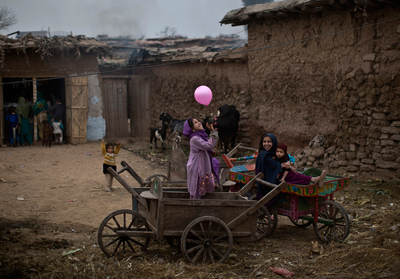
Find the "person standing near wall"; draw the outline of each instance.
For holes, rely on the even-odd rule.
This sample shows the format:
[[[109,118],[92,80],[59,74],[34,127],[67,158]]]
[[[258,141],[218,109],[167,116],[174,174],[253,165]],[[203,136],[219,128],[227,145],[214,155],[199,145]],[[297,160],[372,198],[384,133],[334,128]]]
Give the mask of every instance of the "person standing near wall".
[[[47,120],[47,115],[46,110],[48,109],[48,105],[44,98],[42,93],[38,91],[37,94],[37,100],[34,105],[33,108],[33,110],[34,114],[38,116],[39,124],[39,136],[43,141],[43,127],[42,122],[43,120]]]
[[[47,110],[47,113],[51,113],[52,117],[51,123],[52,122],[54,122],[54,120],[57,116],[60,120],[60,123],[63,123],[64,115],[64,110],[65,110],[63,105],[62,104],[60,100],[56,100],[56,103],[51,107]]]
[[[20,124],[18,130],[19,128],[20,138],[20,142],[21,146],[25,146],[25,138],[31,146],[33,146],[32,137],[29,126],[29,120],[30,114],[32,111],[31,105],[25,97],[25,94],[23,93],[19,100],[18,104],[16,108],[16,112],[19,116],[19,120]]]

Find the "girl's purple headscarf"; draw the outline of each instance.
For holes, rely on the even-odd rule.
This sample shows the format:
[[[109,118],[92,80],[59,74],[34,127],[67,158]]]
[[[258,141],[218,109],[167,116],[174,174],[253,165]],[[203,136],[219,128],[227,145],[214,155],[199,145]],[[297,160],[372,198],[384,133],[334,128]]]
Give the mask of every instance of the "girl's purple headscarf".
[[[204,129],[201,131],[194,131],[190,128],[189,121],[189,120],[193,118],[190,118],[185,121],[183,129],[183,135],[184,135],[190,139],[195,136],[198,136],[203,139],[203,140],[208,141],[207,134]]]
[[[200,131],[194,131],[190,128],[189,121],[189,120],[193,118],[190,118],[185,121],[183,129],[183,135],[184,135],[190,139],[191,139],[195,136],[197,136],[201,138],[206,141],[208,141],[208,136],[204,129]],[[212,150],[210,150],[209,153],[212,165],[213,170],[219,184],[219,174],[218,176],[219,170],[219,161],[215,158],[212,157]]]

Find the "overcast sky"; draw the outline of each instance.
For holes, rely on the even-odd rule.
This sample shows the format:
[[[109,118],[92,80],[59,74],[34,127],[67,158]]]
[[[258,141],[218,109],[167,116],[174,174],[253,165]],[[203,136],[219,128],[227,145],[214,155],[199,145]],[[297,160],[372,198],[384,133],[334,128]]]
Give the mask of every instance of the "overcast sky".
[[[147,38],[157,37],[165,27],[176,28],[176,35],[182,35],[191,38],[204,37],[209,35],[214,37],[223,34],[232,34],[236,33],[242,37],[246,37],[243,26],[235,27],[228,25],[220,26],[219,21],[231,10],[243,7],[242,0],[1,0],[0,6],[7,6],[15,12],[18,22],[7,30],[1,30],[0,33],[4,35],[16,31],[38,31],[42,30],[59,31],[72,31],[73,35],[85,35],[89,37],[95,37],[100,34],[107,34],[111,36],[125,36],[130,35],[136,38],[143,36]]]

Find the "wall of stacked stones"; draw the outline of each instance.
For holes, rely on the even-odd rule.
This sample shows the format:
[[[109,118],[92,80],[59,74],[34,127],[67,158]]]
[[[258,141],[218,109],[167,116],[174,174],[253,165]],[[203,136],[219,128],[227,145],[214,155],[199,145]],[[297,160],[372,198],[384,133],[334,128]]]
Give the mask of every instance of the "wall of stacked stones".
[[[400,22],[392,19],[400,10],[392,7],[363,15],[342,11],[324,13],[320,15],[302,15],[297,18],[262,20],[249,24],[249,48],[265,48],[249,54],[249,74],[251,87],[254,92],[251,104],[255,111],[253,121],[255,126],[261,126],[263,130],[274,132],[280,142],[289,143],[289,150],[303,146],[296,154],[299,167],[324,167],[333,172],[356,174],[374,177],[378,176],[393,179],[400,179],[399,143],[400,139]],[[317,133],[326,136],[326,141],[322,146],[317,144],[310,148],[303,148]]]
[[[241,118],[239,136],[237,140],[249,145],[251,144],[251,138],[249,134],[251,128],[247,123],[250,117],[250,112],[248,105],[251,101],[251,95],[247,94],[249,91],[249,86],[247,62],[244,56],[244,60],[236,60],[221,62],[208,62],[180,63],[173,65],[159,66],[153,67],[137,73],[151,76],[151,120],[152,127],[161,127],[159,117],[162,112],[167,112],[175,119],[186,119],[190,117],[196,117],[203,119],[207,116],[212,115],[216,116],[218,108],[224,104],[235,105],[241,114]],[[213,98],[209,106],[201,105],[195,101],[194,94],[195,89],[201,85],[206,85],[212,89],[213,94]]]

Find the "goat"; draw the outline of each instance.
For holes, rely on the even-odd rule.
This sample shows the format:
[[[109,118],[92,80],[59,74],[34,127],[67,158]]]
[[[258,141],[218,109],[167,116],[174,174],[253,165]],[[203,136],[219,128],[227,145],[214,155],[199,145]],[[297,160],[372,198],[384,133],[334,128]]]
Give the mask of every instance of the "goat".
[[[43,128],[43,133],[42,146],[48,145],[50,148],[51,146],[53,135],[53,129],[50,124],[49,124],[47,120],[43,120],[42,122]]]
[[[150,130],[150,149],[152,149],[152,142],[154,138],[154,145],[157,150],[157,140],[158,138],[161,142],[163,151],[164,150],[166,150],[165,145],[164,147],[164,142],[166,138],[166,133],[168,125],[167,123],[163,123],[162,128],[161,130],[160,130],[156,128],[149,128]]]
[[[214,128],[218,130],[221,153],[223,148],[226,155],[230,145],[232,150],[234,147],[237,134],[239,128],[240,114],[234,105],[226,105],[226,104],[218,108],[218,116],[213,118],[214,117],[210,116],[203,120],[202,124],[208,134],[209,134],[209,130],[205,126],[206,122],[214,124]]]
[[[159,119],[161,120],[163,124],[168,122],[172,135],[175,131],[182,135],[183,130],[183,127],[186,120],[181,120],[173,119],[168,113],[164,112],[163,111],[160,115]]]

